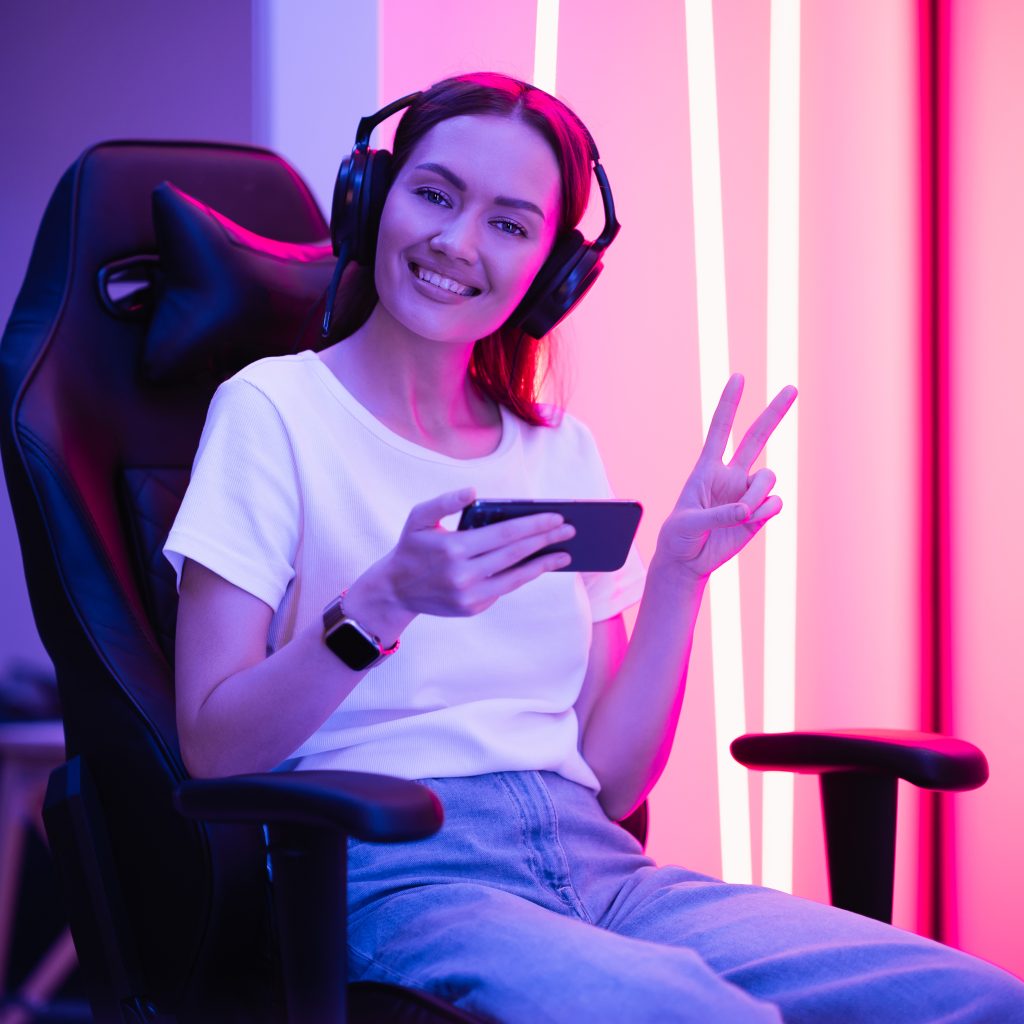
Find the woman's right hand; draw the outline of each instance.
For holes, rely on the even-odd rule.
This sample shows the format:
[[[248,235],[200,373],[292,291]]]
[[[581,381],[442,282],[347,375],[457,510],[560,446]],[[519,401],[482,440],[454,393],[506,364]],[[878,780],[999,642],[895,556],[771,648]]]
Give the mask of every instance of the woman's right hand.
[[[566,540],[576,532],[559,514],[547,513],[507,520],[471,530],[447,530],[439,521],[460,511],[475,499],[475,490],[467,489],[438,496],[412,508],[397,544],[388,557],[387,568],[397,600],[411,612],[445,616],[471,616],[486,610],[499,598],[546,572],[567,566],[570,556],[557,552],[522,562],[548,545]]]
[[[472,616],[489,608],[497,599],[545,573],[568,565],[570,556],[558,552],[523,561],[550,544],[566,541],[576,531],[558,514],[546,513],[516,518],[465,531],[445,529],[439,521],[458,512],[475,499],[475,492],[470,488],[437,496],[412,508],[395,548],[350,586],[345,602],[348,613],[361,622],[360,609],[364,609],[368,626],[380,625],[382,641],[390,639],[418,614],[445,616]]]

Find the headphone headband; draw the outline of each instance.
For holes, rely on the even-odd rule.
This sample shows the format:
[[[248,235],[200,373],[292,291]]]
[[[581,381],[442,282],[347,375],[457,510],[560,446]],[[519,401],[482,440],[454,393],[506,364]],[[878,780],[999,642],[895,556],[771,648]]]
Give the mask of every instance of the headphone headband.
[[[409,106],[420,96],[423,92],[414,92],[395,101],[373,114],[361,118],[357,129],[354,149],[368,150],[370,137],[374,128],[397,112]]]

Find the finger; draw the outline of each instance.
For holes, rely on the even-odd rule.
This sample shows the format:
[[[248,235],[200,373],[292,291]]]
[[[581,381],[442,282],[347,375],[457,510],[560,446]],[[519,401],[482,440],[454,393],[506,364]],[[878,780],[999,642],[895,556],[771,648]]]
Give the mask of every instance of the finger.
[[[783,507],[782,499],[776,495],[771,495],[758,507],[754,511],[744,525],[762,527],[767,520],[779,514]]]
[[[776,482],[776,475],[771,469],[762,468],[748,478],[748,486],[746,492],[738,499],[751,510],[756,510],[769,495]]]
[[[751,513],[751,517],[742,524],[755,533],[770,519],[772,519],[782,511],[782,499],[777,495],[767,498]]]
[[[743,389],[744,379],[741,374],[733,374],[726,384],[711,420],[702,452],[703,457],[719,460],[723,458],[733,426]]]
[[[475,499],[475,488],[465,488],[458,491],[449,492],[416,505],[410,512],[406,522],[406,530],[416,530],[430,529],[436,527],[441,519],[461,510]]]
[[[517,589],[547,572],[570,566],[570,555],[564,552],[557,552],[532,559],[490,576],[480,584],[478,592],[484,600],[492,601]]]
[[[744,503],[738,502],[706,508],[688,509],[678,515],[677,532],[695,535],[719,528],[734,526],[747,521],[751,515],[751,508]]]
[[[503,549],[509,545],[525,541],[529,543],[532,538],[558,530],[564,523],[564,518],[559,513],[542,513],[525,516],[520,516],[479,527],[461,534],[459,539],[462,553],[468,557],[477,557],[489,552]],[[538,550],[549,541],[543,541],[530,549],[527,553]]]
[[[473,568],[483,576],[490,576],[504,571],[551,545],[567,542],[576,533],[575,528],[570,524],[562,523],[549,529],[523,537],[487,551],[472,559]]]
[[[797,397],[797,389],[791,385],[781,390],[768,406],[757,418],[745,434],[729,465],[738,465],[748,471]]]

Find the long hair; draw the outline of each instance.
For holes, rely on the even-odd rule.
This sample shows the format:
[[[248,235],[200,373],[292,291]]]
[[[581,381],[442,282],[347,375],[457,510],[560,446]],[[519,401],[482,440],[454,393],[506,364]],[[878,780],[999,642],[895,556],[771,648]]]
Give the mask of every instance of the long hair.
[[[588,204],[591,178],[590,140],[585,128],[573,112],[560,101],[540,89],[516,79],[496,73],[474,73],[442,80],[421,94],[404,112],[394,138],[392,174],[397,175],[420,140],[436,125],[453,117],[469,115],[496,115],[519,119],[539,132],[552,148],[560,170],[561,195],[559,232],[554,243],[578,224]],[[533,425],[549,425],[557,420],[559,409],[540,403],[540,389],[555,368],[550,333],[538,341],[508,323],[475,342],[468,371],[479,390]],[[350,335],[366,321],[378,301],[372,268],[352,264],[345,270],[338,294],[336,324],[328,343]]]

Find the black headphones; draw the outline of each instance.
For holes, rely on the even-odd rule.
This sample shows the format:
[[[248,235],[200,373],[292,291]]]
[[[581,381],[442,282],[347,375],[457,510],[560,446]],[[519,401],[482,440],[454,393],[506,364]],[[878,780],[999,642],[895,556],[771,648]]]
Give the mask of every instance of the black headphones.
[[[411,105],[422,93],[417,92],[404,97],[360,120],[352,153],[342,161],[334,188],[330,226],[332,246],[338,261],[329,291],[323,324],[323,336],[328,335],[335,295],[342,270],[351,258],[361,265],[372,267],[381,215],[391,182],[392,154],[386,150],[370,150],[370,135],[375,127],[398,111]],[[596,240],[588,243],[576,228],[557,239],[551,252],[519,305],[507,321],[537,339],[543,337],[570,312],[592,286],[602,270],[602,255],[619,231],[611,190],[592,137],[583,124],[577,120],[588,141],[594,173],[600,187],[605,219],[604,229]]]

